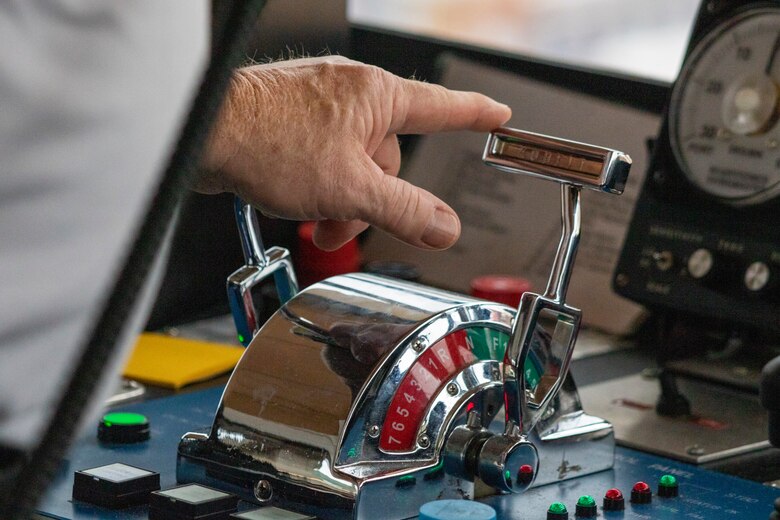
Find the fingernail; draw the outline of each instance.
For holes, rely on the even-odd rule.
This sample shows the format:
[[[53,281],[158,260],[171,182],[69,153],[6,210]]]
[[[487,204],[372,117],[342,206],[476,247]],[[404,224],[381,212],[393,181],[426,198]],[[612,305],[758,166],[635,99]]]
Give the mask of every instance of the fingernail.
[[[422,241],[430,247],[437,249],[442,249],[450,246],[457,238],[459,234],[459,226],[457,218],[450,212],[437,208],[423,234]]]

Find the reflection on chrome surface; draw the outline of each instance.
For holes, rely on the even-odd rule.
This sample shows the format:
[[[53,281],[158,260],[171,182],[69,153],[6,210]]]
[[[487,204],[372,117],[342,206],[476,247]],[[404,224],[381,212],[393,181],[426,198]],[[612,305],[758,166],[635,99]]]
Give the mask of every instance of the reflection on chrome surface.
[[[475,497],[475,473],[468,478],[447,473],[442,466],[449,436],[465,426],[468,411],[479,414],[479,428],[500,435],[504,425],[502,375],[503,355],[516,311],[507,307],[418,285],[372,275],[356,274],[335,277],[305,289],[283,306],[260,330],[230,378],[209,436],[187,434],[179,445],[178,479],[182,482],[195,481],[240,493],[246,499],[315,513],[324,518],[365,517],[363,511],[385,511],[383,518],[403,518],[414,514],[421,501],[445,497]],[[611,457],[599,458],[589,454],[613,450],[611,426],[583,413],[570,378],[529,437],[542,462],[551,454],[558,468],[559,449],[565,449],[570,466],[581,468],[577,475],[604,469],[611,464]],[[540,326],[531,358],[539,382],[561,367],[550,359],[548,348],[556,332]],[[412,429],[410,449],[389,452],[380,445],[384,429],[393,433],[392,426]],[[386,422],[395,395],[402,401],[427,396],[420,410],[402,407],[396,421]],[[260,501],[252,492],[259,480],[267,480],[274,489],[272,499]],[[542,464],[536,475],[536,484],[558,479],[558,472]],[[402,488],[409,500],[390,500]],[[403,422],[417,410],[420,422]],[[405,394],[405,390],[426,386],[425,392]],[[423,372],[421,362],[437,365]]]

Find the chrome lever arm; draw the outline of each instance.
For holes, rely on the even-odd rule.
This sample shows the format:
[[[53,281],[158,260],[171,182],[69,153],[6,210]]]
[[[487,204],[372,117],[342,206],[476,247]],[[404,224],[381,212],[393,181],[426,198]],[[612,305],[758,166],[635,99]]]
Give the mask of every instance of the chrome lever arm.
[[[490,134],[482,157],[485,163],[507,172],[524,174],[561,183],[561,207],[562,229],[561,238],[544,295],[525,293],[521,299],[503,364],[503,378],[506,421],[504,434],[487,439],[480,452],[479,474],[483,481],[505,492],[521,492],[532,484],[539,462],[535,451],[526,438],[555,397],[566,379],[581,318],[581,310],[566,305],[565,300],[581,232],[581,213],[580,192],[583,187],[614,194],[622,194],[632,162],[628,156],[619,151],[514,129],[500,128]]]
[[[253,207],[236,197],[233,204],[245,261],[245,265],[230,275],[227,281],[228,300],[235,323],[239,342],[246,346],[262,326],[259,319],[262,309],[262,301],[258,300],[253,290],[269,277],[273,276],[280,303],[284,303],[293,297],[298,291],[298,284],[289,252],[285,248],[273,247],[266,250],[263,245],[256,214]]]
[[[234,210],[236,221],[239,231],[239,236],[245,261],[245,265],[252,265],[263,267],[268,264],[268,258],[262,240],[256,212],[252,206],[246,203],[238,197],[234,197]]]
[[[548,282],[544,297],[559,303],[564,303],[571,275],[572,267],[574,263],[581,233],[581,188],[568,184],[561,184],[562,232],[561,237]]]

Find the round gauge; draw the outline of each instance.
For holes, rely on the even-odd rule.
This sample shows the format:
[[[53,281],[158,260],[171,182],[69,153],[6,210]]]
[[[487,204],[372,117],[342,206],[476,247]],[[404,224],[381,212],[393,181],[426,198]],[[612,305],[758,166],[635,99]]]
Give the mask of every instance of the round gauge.
[[[780,125],[778,121],[778,106],[780,82],[780,9],[765,8],[747,11],[718,27],[696,45],[680,74],[672,95],[669,113],[669,126],[672,149],[683,172],[696,187],[721,201],[736,205],[756,204],[771,199],[780,193]]]

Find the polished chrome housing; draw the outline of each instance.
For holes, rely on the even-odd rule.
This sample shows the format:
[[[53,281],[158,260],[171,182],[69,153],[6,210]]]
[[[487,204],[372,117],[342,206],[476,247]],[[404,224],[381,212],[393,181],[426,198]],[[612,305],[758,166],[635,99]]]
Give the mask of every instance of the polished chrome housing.
[[[379,447],[378,432],[396,388],[414,362],[442,337],[466,327],[479,326],[510,334],[515,311],[509,307],[419,285],[368,274],[353,274],[334,277],[309,287],[287,302],[264,326],[247,349],[226,387],[210,434],[188,434],[180,442],[177,477],[180,482],[200,482],[241,494],[246,500],[260,502],[251,491],[259,480],[268,481],[274,490],[270,503],[311,513],[324,518],[405,518],[414,515],[421,503],[443,497],[474,498],[487,491],[477,475],[458,476],[443,468],[447,442],[454,430],[465,425],[468,407],[480,414],[480,427],[494,436],[504,429],[502,361],[481,359],[447,380],[457,385],[457,394],[448,393],[446,383],[432,398],[416,436],[429,439],[408,453],[384,453]],[[572,381],[548,406],[547,414],[528,438],[540,461],[553,460],[553,470],[539,469],[535,479],[558,478],[555,471],[565,459],[576,469],[562,479],[611,468],[613,444],[611,425],[583,414]]]
[[[623,194],[631,163],[630,157],[619,151],[583,143],[510,128],[500,128],[490,133],[483,155],[483,162],[506,172],[523,174],[615,194]]]
[[[614,455],[614,437],[610,423],[584,413],[568,369],[580,323],[581,311],[564,303],[581,231],[580,188],[586,187],[617,194],[623,190],[631,159],[620,152],[511,129],[500,129],[490,134],[484,161],[509,172],[529,174],[561,183],[562,234],[545,295],[525,293],[516,314],[511,308],[415,284],[368,274],[339,275],[314,285],[288,300],[255,336],[227,384],[210,434],[186,434],[179,445],[177,477],[180,482],[201,482],[241,494],[246,499],[310,513],[322,518],[399,519],[415,516],[421,503],[440,498],[476,498],[486,494],[523,492],[527,488],[611,468]],[[437,343],[451,333],[479,326],[510,336],[502,360],[470,358],[432,389],[414,435],[399,453],[382,448],[380,436],[394,398],[405,378]],[[263,246],[251,233],[256,226],[236,205],[248,268],[266,261],[252,254]],[[237,323],[251,331],[253,324],[247,319]]]

